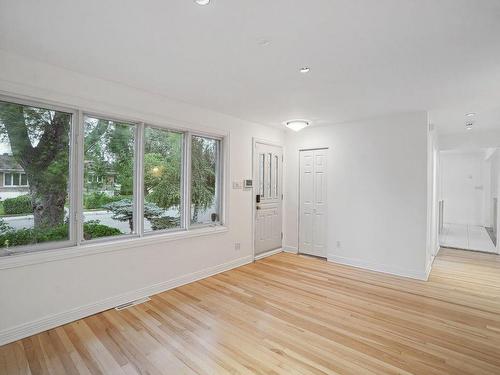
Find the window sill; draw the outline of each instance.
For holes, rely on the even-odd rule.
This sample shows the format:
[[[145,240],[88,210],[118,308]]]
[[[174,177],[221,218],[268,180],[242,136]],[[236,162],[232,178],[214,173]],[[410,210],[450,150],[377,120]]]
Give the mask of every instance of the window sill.
[[[146,246],[152,244],[167,242],[196,237],[229,232],[227,226],[204,226],[202,227],[189,230],[139,237],[98,242],[76,246],[36,252],[16,254],[5,256],[0,258],[0,270],[55,261],[72,258],[123,250]]]

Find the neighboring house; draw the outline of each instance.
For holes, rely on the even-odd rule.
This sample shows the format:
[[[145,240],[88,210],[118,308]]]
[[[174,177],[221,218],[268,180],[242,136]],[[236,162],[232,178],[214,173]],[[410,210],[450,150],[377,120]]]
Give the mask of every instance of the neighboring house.
[[[14,158],[14,156],[5,153],[0,156],[0,200],[17,197],[17,196],[24,195],[29,193],[29,187],[26,174],[23,169]]]
[[[13,198],[22,195],[29,194],[29,185],[26,174],[21,166],[14,158],[13,156],[6,153],[0,155],[0,200],[4,200],[8,198]],[[106,172],[102,175],[98,174],[91,170],[86,171],[87,177],[85,187],[85,192],[102,192],[108,195],[112,195],[120,189],[120,185],[116,183],[116,173],[111,171]]]
[[[85,184],[84,189],[85,193],[97,192],[101,192],[107,195],[111,196],[115,194],[115,192],[120,190],[120,185],[116,183],[116,172],[112,171],[101,172],[97,172],[93,170],[93,162],[86,160],[85,163]]]

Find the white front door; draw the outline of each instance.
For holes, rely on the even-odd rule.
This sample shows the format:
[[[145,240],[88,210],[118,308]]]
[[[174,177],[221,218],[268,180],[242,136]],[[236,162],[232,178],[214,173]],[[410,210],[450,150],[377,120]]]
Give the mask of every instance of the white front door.
[[[315,150],[310,150],[300,151],[300,198],[299,237],[299,252],[320,257],[327,257],[327,252],[326,239],[327,217],[327,149],[319,149]]]
[[[256,142],[254,153],[254,179],[255,183],[254,188],[255,220],[255,255],[263,254],[268,251],[280,248],[282,244],[282,147]]]

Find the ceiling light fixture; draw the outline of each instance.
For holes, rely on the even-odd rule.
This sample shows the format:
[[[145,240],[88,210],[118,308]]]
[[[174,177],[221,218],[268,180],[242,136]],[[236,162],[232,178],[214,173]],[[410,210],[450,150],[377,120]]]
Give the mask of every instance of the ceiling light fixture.
[[[467,130],[471,130],[473,126],[473,122],[472,121],[468,121],[465,126]]]
[[[302,67],[300,70],[301,73],[306,74],[304,73],[308,73],[310,72],[310,68],[308,67]]]
[[[306,127],[310,125],[311,124],[307,121],[303,120],[292,120],[287,122],[286,123],[286,127],[287,127],[295,131],[299,131]]]
[[[473,112],[469,112],[471,113],[468,113],[464,116],[469,117],[473,117],[477,114]]]
[[[196,4],[197,3],[199,5],[208,5],[210,2],[210,0],[194,0]]]

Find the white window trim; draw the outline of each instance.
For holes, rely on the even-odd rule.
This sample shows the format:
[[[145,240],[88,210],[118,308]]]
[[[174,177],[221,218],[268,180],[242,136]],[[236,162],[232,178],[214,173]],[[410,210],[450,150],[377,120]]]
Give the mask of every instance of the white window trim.
[[[6,170],[8,171],[3,172],[3,186],[6,187],[27,187],[29,186],[28,182],[27,184],[21,184],[22,179],[21,176],[22,175],[26,175],[26,173],[24,172],[10,171]],[[19,180],[20,184],[18,185],[14,185],[13,182],[13,177],[15,174],[19,175]],[[6,175],[9,174],[11,175],[11,184],[6,184]]]
[[[90,110],[74,109],[63,104],[11,97],[0,93],[0,100],[22,105],[38,107],[72,114],[71,131],[72,137],[70,150],[69,187],[70,195],[69,210],[70,224],[68,240],[15,247],[8,249],[12,254],[0,257],[0,270],[65,259],[139,247],[147,245],[227,232],[229,228],[228,223],[228,204],[229,138],[229,132],[211,131],[198,131],[186,126],[176,126],[169,122],[157,123],[151,121],[143,122],[109,115]],[[136,125],[134,172],[135,203],[134,222],[135,234],[83,241],[83,197],[84,175],[84,115],[128,123]],[[164,130],[183,133],[184,143],[182,183],[183,207],[181,220],[184,224],[183,228],[144,233],[143,228],[143,146],[143,138],[145,125]],[[190,169],[191,165],[190,142],[193,135],[220,140],[219,161],[218,202],[220,215],[218,223],[198,224],[191,224],[190,205],[191,200],[190,189]]]
[[[158,244],[185,239],[203,236],[227,233],[230,229],[225,226],[205,226],[205,227],[187,230],[156,234],[148,234],[143,237],[129,235],[125,238],[121,237],[110,237],[106,240],[102,241],[93,240],[81,245],[56,248],[52,247],[46,250],[34,250],[35,247],[31,247],[32,250],[27,250],[8,256],[0,257],[0,270],[56,261],[85,256],[89,256],[118,251],[125,251],[135,248],[142,248],[149,245]],[[164,251],[170,251],[167,247]]]

